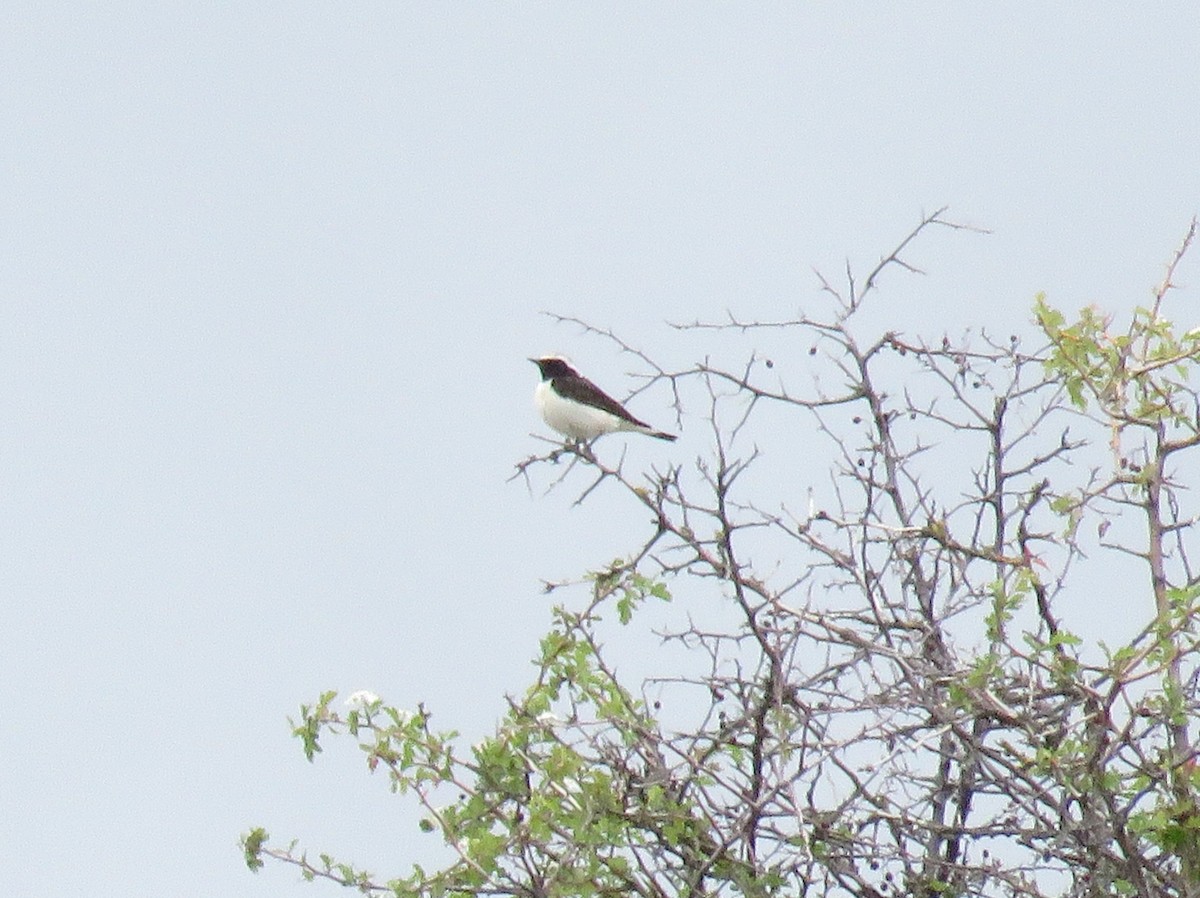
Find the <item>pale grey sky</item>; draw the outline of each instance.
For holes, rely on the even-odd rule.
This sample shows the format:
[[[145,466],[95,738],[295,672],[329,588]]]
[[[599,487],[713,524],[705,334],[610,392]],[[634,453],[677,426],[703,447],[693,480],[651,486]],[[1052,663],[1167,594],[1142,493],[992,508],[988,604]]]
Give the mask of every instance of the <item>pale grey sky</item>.
[[[546,308],[615,329],[667,363],[681,364],[711,349],[664,326],[665,320],[788,315],[817,296],[811,268],[867,267],[932,208],[993,232],[990,237],[933,233],[914,254],[930,276],[896,283],[897,325],[916,332],[974,322],[1021,330],[1036,290],[1067,307],[1142,303],[1200,204],[1200,19],[1193,4],[906,4],[34,3],[10,0],[0,8],[0,692],[2,895],[327,895],[281,868],[248,875],[235,848],[238,833],[255,823],[389,873],[405,870],[420,839],[403,805],[345,749],[308,766],[284,719],[321,690],[371,688],[404,705],[427,700],[444,726],[482,732],[523,680],[549,608],[540,580],[572,576],[621,552],[629,523],[505,482],[515,462],[536,449],[531,353],[562,349],[617,395],[632,384],[613,348],[536,314]]]

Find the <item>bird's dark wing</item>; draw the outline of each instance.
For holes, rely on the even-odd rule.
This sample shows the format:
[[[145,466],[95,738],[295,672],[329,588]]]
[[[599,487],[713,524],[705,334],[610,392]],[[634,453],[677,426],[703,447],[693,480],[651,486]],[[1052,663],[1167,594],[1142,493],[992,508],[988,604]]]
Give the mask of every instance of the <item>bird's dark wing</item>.
[[[560,396],[604,411],[635,425],[648,428],[649,426],[633,416],[619,403],[586,378],[576,376],[572,377],[556,377],[552,379],[551,386]]]

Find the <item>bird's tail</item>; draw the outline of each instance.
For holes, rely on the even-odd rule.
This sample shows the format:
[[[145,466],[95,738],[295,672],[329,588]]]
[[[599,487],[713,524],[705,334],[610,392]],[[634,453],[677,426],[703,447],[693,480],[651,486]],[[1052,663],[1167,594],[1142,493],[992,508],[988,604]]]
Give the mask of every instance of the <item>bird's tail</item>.
[[[646,431],[647,435],[663,440],[669,441],[673,441],[677,440],[677,435],[659,431]]]

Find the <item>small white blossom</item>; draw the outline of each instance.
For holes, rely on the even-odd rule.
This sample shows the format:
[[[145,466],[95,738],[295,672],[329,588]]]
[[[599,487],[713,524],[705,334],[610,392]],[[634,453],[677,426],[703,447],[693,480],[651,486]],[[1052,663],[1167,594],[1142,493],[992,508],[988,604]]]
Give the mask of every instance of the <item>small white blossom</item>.
[[[344,702],[345,707],[352,710],[364,711],[370,706],[382,701],[377,694],[368,690],[359,690],[352,693]]]

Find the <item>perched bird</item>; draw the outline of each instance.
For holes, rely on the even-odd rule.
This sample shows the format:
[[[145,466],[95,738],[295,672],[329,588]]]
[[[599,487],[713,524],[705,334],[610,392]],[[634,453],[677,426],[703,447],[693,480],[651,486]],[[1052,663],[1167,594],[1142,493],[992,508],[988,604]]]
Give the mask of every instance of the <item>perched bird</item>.
[[[639,432],[659,439],[671,441],[677,439],[676,435],[658,431],[630,414],[623,406],[581,375],[566,359],[559,355],[528,359],[539,367],[542,379],[535,391],[535,402],[545,422],[552,428],[573,441],[589,441],[601,435],[621,431]]]

